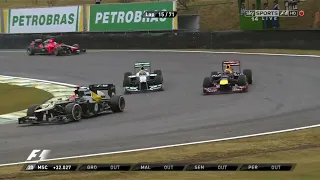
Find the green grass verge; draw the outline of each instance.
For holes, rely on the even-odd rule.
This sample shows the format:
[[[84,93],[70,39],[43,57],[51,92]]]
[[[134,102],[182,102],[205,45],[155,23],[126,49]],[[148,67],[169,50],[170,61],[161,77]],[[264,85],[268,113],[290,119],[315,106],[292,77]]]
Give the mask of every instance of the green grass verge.
[[[297,163],[295,170],[288,172],[191,172],[96,172],[21,172],[22,165],[3,167],[0,168],[0,179],[4,179],[8,180],[13,179],[25,180],[29,179],[64,180],[68,179],[87,180],[101,179],[116,180],[161,180],[165,179],[180,180],[192,179],[193,180],[222,179],[253,180],[272,180],[276,179],[287,180],[314,180],[319,179],[320,175],[320,128],[314,128],[305,130],[284,133],[236,140],[178,147],[122,154],[99,156],[94,157],[65,160],[55,162],[76,163],[134,163],[143,162],[147,163],[162,162],[203,163]]]
[[[1,101],[0,106],[0,115],[18,111],[26,109],[31,105],[34,104],[41,104],[45,102],[53,97],[52,94],[49,93],[45,91],[39,89],[28,87],[19,86],[6,84],[1,84],[0,82],[0,97]]]

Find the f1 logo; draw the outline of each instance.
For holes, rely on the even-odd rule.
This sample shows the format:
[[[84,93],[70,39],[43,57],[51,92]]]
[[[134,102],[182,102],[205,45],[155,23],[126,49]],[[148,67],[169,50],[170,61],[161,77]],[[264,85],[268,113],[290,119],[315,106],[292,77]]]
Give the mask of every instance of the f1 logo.
[[[48,155],[50,154],[51,150],[33,150],[29,156],[28,157],[26,161],[30,161],[34,158],[40,157],[37,159],[39,160],[41,160],[39,161],[47,159]]]

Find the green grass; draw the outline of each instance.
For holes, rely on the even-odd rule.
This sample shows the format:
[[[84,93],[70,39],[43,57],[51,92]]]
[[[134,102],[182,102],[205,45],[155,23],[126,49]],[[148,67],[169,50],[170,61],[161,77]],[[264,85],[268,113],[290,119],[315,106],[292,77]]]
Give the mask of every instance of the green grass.
[[[9,180],[13,179],[26,180],[31,179],[38,180],[42,179],[51,180],[65,180],[69,179],[86,180],[106,179],[111,180],[162,180],[166,179],[179,180],[206,180],[208,179],[231,180],[235,179],[240,180],[272,180],[276,179],[287,180],[314,180],[319,179],[320,175],[320,128],[315,128],[311,129],[284,133],[243,139],[220,142],[161,149],[113,155],[109,155],[86,158],[73,159],[61,161],[56,161],[56,163],[132,163],[144,162],[147,163],[167,162],[196,163],[297,163],[295,170],[290,172],[193,172],[98,172],[21,172],[22,165],[3,167],[0,168],[0,179]]]
[[[45,91],[38,89],[29,87],[25,87],[0,83],[0,100],[1,98],[0,107],[0,114],[5,114],[22,110],[27,109],[30,105],[37,104],[41,104],[53,97],[52,94],[49,93]]]
[[[188,10],[184,10],[181,6],[180,9],[179,14],[199,14],[201,18],[200,22],[200,26],[202,31],[220,30],[232,30],[239,29],[238,5],[237,2],[239,0],[195,0],[189,4]],[[304,2],[300,2],[299,8],[305,11],[305,16],[297,18],[282,18],[281,23],[281,27],[284,29],[308,29],[313,28],[314,20],[314,14],[319,10],[320,4],[320,0],[307,0]],[[0,7],[5,8],[14,8],[37,7],[60,6],[75,5],[92,4],[94,0],[0,0]],[[123,0],[102,0],[102,3],[116,3],[123,2]],[[251,5],[256,1],[254,0],[246,0],[246,9],[251,9]],[[157,0],[132,0],[132,2],[142,2],[155,1]],[[284,5],[284,0],[279,0],[280,9],[283,9]],[[273,5],[271,0],[268,0],[269,4],[269,9],[272,9]],[[262,4],[268,1],[266,0],[262,0]]]

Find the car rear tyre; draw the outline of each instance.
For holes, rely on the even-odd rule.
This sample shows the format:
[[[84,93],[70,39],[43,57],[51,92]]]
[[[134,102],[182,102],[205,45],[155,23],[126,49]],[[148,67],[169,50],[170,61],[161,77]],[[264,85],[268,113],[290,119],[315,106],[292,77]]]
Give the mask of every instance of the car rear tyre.
[[[210,76],[212,80],[216,81],[220,79],[221,76],[219,76],[220,73],[216,71],[212,71],[214,72],[211,72]]]
[[[65,110],[66,115],[71,115],[71,119],[74,121],[78,121],[82,119],[82,109],[80,105],[75,103],[70,103],[66,105]]]
[[[246,77],[249,84],[252,84],[253,83],[252,70],[250,69],[245,69],[244,68],[243,73]]]
[[[209,77],[205,77],[203,81],[203,88],[207,88],[211,87],[212,83],[211,85],[211,78]]]
[[[79,49],[81,47],[77,44],[74,44],[73,47],[75,47]]]
[[[158,75],[162,75],[162,71],[160,70],[154,70],[154,73]]]
[[[61,54],[60,55],[62,48],[59,46],[55,48],[54,51],[55,56],[60,56]]]
[[[123,87],[127,87],[130,86],[131,82],[130,78],[128,77],[132,75],[132,73],[131,72],[127,72],[125,73],[124,74]]]
[[[117,96],[112,96],[110,100],[110,107],[112,111],[112,112],[116,113],[119,112],[123,112],[125,108],[125,100],[123,96],[121,96],[115,95]]]
[[[214,72],[211,72],[210,76],[211,74],[211,78],[213,75],[218,75],[220,74],[216,71],[212,71]]]
[[[38,43],[42,43],[44,41],[41,39],[35,39],[34,42]]]
[[[125,73],[124,74],[124,78],[125,78],[132,75],[132,73],[131,72],[127,72]]]

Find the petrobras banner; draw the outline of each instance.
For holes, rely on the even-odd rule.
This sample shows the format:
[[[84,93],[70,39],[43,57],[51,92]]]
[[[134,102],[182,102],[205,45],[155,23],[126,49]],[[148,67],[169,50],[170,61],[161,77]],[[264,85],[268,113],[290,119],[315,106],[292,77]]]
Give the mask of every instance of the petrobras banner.
[[[173,18],[147,18],[143,17],[144,11],[176,11],[176,1],[165,1],[161,2],[152,2],[134,3],[112,4],[107,4],[93,5],[87,6],[86,14],[87,16],[87,27],[88,31],[93,32],[105,32],[120,31],[124,32],[129,31],[136,31],[173,30],[177,29],[178,24],[177,21],[177,17]]]
[[[7,17],[9,19],[4,21],[7,22],[7,26],[4,32],[11,33],[41,33],[64,32],[75,32],[79,31],[79,22],[81,18],[80,16],[83,14],[81,6],[68,6],[66,7],[62,7],[40,8],[16,9],[9,9]]]

